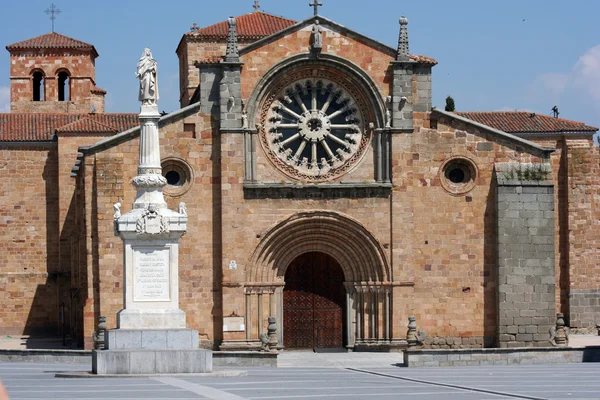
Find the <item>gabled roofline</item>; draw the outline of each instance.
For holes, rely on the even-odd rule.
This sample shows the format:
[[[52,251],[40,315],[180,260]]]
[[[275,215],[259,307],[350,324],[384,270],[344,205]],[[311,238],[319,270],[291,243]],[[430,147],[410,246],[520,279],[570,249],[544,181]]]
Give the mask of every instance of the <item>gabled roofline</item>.
[[[541,152],[547,155],[557,150],[553,147],[545,147],[533,142],[503,131],[496,129],[492,127],[461,116],[454,113],[445,111],[433,107],[432,113],[436,113],[446,117],[454,119],[480,129],[509,141],[516,143],[534,151]]]
[[[397,51],[397,49],[391,47],[353,30],[350,29],[327,18],[320,15],[317,15],[297,23],[274,34],[261,39],[249,45],[242,48],[239,52],[241,56],[250,52],[270,42],[285,36],[289,33],[303,28],[314,23],[316,19],[322,24],[330,25],[338,29],[343,33],[351,37],[354,37],[372,46],[377,48],[395,58]]]
[[[137,126],[100,141],[90,146],[82,146],[78,148],[78,152],[83,154],[85,156],[95,154],[99,152],[118,145],[137,137],[140,133],[140,127]],[[200,108],[200,103],[197,102],[181,109],[166,115],[165,115],[159,119],[159,124],[162,125],[180,117],[185,116]]]

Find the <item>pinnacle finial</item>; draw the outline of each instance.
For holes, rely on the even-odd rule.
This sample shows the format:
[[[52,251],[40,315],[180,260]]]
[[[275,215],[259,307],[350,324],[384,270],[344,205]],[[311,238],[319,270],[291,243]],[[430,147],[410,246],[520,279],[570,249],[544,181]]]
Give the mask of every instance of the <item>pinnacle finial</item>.
[[[229,17],[228,21],[229,29],[227,44],[226,54],[225,58],[225,62],[239,62],[239,51],[238,49],[236,19],[233,17]]]
[[[407,29],[408,19],[404,16],[402,16],[399,21],[400,25],[400,31],[398,45],[397,55],[396,60],[399,61],[410,61],[409,53],[408,27]]]

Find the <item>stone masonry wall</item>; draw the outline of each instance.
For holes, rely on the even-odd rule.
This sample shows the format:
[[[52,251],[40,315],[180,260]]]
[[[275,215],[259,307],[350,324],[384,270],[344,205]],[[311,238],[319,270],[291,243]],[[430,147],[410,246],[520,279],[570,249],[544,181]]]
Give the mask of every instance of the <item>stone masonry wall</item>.
[[[43,332],[47,336],[59,335],[58,276],[58,231],[57,156],[55,144],[2,144],[0,146],[0,217],[0,285],[0,335],[12,334],[17,335],[25,334],[32,335]]]
[[[392,72],[389,66],[394,59],[393,57],[350,37],[330,30],[323,24],[324,29],[323,40],[324,47],[322,52],[350,60],[362,68],[371,78],[380,90],[382,96],[390,95],[390,84],[392,80]],[[241,60],[244,64],[242,71],[242,97],[246,99],[250,97],[252,91],[262,76],[277,63],[286,58],[294,55],[308,52],[312,28],[309,26],[299,31],[291,33],[287,36],[266,44],[242,56]]]
[[[566,140],[565,146],[567,155],[566,166],[568,177],[569,196],[568,201],[568,234],[569,246],[568,251],[570,284],[568,301],[569,305],[569,326],[574,327],[590,327],[600,323],[600,252],[598,248],[600,237],[600,151],[594,144],[592,140],[572,140]]]
[[[104,97],[99,95],[92,95],[91,91],[95,84],[95,64],[89,53],[74,51],[70,53],[51,51],[38,50],[33,54],[16,52],[10,56],[11,96],[11,112],[43,112],[86,113],[91,111],[90,107],[92,103],[96,106],[96,112],[104,112]],[[33,89],[32,74],[33,70],[41,70],[44,74],[44,101],[33,101]],[[68,72],[70,76],[68,93],[71,101],[58,101],[58,73],[63,70]]]
[[[213,147],[213,137],[210,127],[210,117],[196,114],[187,116],[160,128],[162,159],[183,160],[191,167],[190,188],[182,193],[165,188],[165,199],[170,209],[177,210],[179,202],[186,202],[189,220],[187,234],[181,239],[179,248],[180,276],[180,307],[186,314],[188,327],[199,330],[200,336],[204,342],[220,337],[222,328],[213,329],[213,318],[220,321],[221,311],[221,290],[219,277],[220,271],[213,269],[219,219],[214,208],[218,203],[218,197],[214,195],[213,187],[220,184],[215,164],[219,162],[220,153],[215,155]],[[83,274],[90,276],[86,286],[87,298],[81,299],[84,306],[84,334],[86,349],[91,347],[91,334],[96,327],[98,314],[106,316],[108,329],[116,327],[116,313],[123,308],[123,244],[121,239],[113,234],[113,204],[121,201],[123,214],[130,210],[136,195],[135,189],[131,183],[132,178],[136,176],[139,150],[139,140],[135,139],[86,158],[86,178],[85,182],[86,206],[87,254],[94,255],[80,265]],[[191,137],[184,133],[184,124],[195,124],[196,137]]]
[[[435,114],[414,112],[415,132],[411,134],[392,134],[392,169],[393,189],[391,206],[392,258],[395,285],[393,298],[395,338],[405,336],[407,316],[416,315],[418,329],[426,330],[428,346],[434,348],[492,346],[497,337],[496,262],[496,194],[493,164],[514,159],[536,163],[540,162],[539,155],[526,152],[520,147],[502,138],[447,118],[437,118]],[[450,193],[441,185],[444,178],[442,166],[451,157],[462,157],[471,161],[477,168],[474,188],[462,193]]]
[[[200,74],[195,64],[197,61],[201,62],[211,60],[214,62],[220,61],[226,52],[226,40],[224,39],[219,41],[213,40],[200,41],[190,37],[184,37],[177,50],[177,54],[179,59],[180,99],[180,104],[182,108],[190,104],[189,100],[193,95],[200,82]],[[250,43],[244,40],[239,40],[238,43],[240,49]]]
[[[502,170],[499,174],[497,192],[498,216],[498,340],[500,347],[549,346],[549,330],[555,321],[555,261],[554,188],[552,182],[518,181],[508,181],[501,176],[507,172]]]

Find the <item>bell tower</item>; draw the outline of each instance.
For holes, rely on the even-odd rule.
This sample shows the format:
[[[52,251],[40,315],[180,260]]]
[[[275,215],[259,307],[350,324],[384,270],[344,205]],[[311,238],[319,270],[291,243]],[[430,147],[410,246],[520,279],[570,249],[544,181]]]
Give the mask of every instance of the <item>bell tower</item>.
[[[53,32],[20,42],[12,44],[6,47],[10,54],[10,66],[11,112],[30,113],[104,113],[104,98],[106,91],[97,87],[95,81],[95,59],[99,56],[93,45]]]

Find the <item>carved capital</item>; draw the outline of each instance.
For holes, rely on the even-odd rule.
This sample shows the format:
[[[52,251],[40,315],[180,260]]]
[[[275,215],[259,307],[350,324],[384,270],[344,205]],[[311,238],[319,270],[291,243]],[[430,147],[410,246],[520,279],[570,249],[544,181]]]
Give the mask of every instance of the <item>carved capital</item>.
[[[162,175],[154,174],[150,174],[146,175],[138,175],[133,179],[132,184],[137,188],[161,188],[167,185],[167,180]]]

